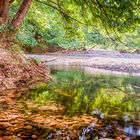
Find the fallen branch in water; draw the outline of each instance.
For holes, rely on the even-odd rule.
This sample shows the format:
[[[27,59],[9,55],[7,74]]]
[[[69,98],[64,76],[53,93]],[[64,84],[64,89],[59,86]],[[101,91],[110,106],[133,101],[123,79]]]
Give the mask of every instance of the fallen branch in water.
[[[139,89],[140,89],[140,87],[136,86],[133,87]]]
[[[41,63],[43,63],[53,61],[59,58],[51,58],[53,59],[45,60]]]

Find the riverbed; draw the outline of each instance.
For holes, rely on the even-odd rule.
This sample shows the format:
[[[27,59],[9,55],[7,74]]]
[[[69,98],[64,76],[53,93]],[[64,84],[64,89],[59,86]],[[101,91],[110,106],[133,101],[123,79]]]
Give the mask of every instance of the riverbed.
[[[27,58],[30,58],[40,60],[46,65],[50,65],[67,66],[72,66],[81,67],[88,71],[96,71],[97,74],[97,72],[107,74],[105,73],[114,74],[135,75],[140,76],[140,54],[132,53],[123,53],[116,51],[110,51],[97,49],[93,49],[95,50],[78,52],[73,52],[61,54],[43,54],[39,55],[35,54],[26,55]]]
[[[56,66],[49,66],[51,74],[53,81],[47,84],[41,84],[34,88],[29,91],[21,100],[27,107],[24,111],[26,112],[30,111],[32,115],[32,121],[37,123],[43,127],[43,128],[48,127],[52,129],[48,135],[49,139],[72,139],[83,140],[98,139],[102,139],[106,138],[111,139],[123,139],[128,140],[139,139],[140,135],[140,122],[139,124],[140,116],[140,94],[140,81],[139,77],[135,76],[121,75],[114,75],[92,74],[88,73],[83,70],[76,67],[66,67],[61,69]],[[58,131],[54,131],[55,128]],[[76,133],[73,136],[72,133]]]

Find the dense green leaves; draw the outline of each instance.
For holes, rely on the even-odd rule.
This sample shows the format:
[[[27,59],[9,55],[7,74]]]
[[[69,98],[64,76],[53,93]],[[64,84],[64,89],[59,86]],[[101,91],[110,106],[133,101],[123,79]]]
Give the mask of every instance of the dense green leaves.
[[[91,26],[95,24],[96,25],[102,25],[107,28],[111,29],[112,27],[113,31],[115,28],[120,31],[127,29],[130,29],[130,27],[134,28],[136,26],[140,23],[140,19],[139,15],[140,9],[139,11],[140,2],[137,0],[127,0],[123,1],[117,0],[66,0],[68,1],[60,0],[55,1],[57,0],[49,1],[51,0],[42,1],[45,3],[50,3],[50,5],[53,5],[60,13],[63,18],[69,21],[72,20],[79,22],[81,22],[88,25],[88,20],[91,25]]]
[[[115,48],[115,46],[120,46],[120,44],[115,42],[117,39],[120,43],[120,40],[122,41],[121,48],[125,48],[126,44],[128,48],[133,47],[138,48],[140,43],[139,36],[139,30],[135,31],[132,35],[133,32],[124,34],[124,32],[128,31],[132,31],[138,27],[140,22],[140,12],[139,7],[140,3],[139,0],[127,0],[123,1],[117,0],[41,0],[35,0],[32,5],[23,25],[20,29],[18,33],[17,38],[23,45],[28,45],[35,46],[37,45],[43,47],[47,45],[59,46],[64,47],[82,47],[94,45],[100,45],[104,47],[108,47]],[[15,1],[12,6],[10,12],[11,16],[13,16],[17,9],[19,5],[20,1]]]

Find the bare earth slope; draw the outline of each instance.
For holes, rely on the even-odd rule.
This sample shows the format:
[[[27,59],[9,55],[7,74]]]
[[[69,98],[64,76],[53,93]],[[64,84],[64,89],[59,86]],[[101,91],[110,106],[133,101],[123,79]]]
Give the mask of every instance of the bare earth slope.
[[[43,66],[39,66],[34,63],[31,61],[27,61],[27,59],[21,54],[16,52],[16,51],[5,49],[0,47],[0,92],[7,89],[17,89],[23,86],[27,86],[32,83],[37,81],[39,79],[44,80],[48,79],[48,75],[47,68],[46,70]]]

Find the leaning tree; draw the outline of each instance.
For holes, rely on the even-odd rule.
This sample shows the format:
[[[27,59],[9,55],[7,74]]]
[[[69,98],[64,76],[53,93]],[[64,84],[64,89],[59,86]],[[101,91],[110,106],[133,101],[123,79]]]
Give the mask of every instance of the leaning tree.
[[[1,36],[0,36],[2,39],[6,39],[7,40],[12,38],[12,34],[9,34],[9,30],[10,31],[9,29],[8,31],[6,30],[11,28],[13,30],[17,29],[18,28],[19,28],[22,23],[25,16],[29,9],[32,2],[32,0],[23,0],[23,1],[20,6],[17,12],[11,21],[9,21],[9,12],[11,4],[15,1],[13,0],[0,0],[0,24],[2,28],[1,32]],[[6,31],[6,32],[4,31],[5,29]]]

